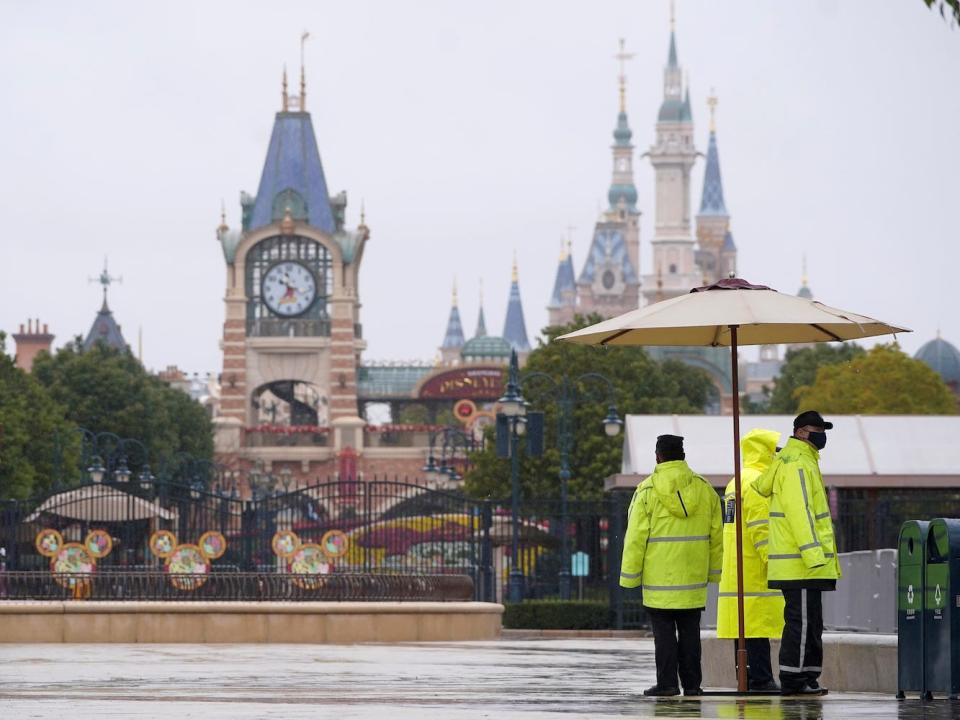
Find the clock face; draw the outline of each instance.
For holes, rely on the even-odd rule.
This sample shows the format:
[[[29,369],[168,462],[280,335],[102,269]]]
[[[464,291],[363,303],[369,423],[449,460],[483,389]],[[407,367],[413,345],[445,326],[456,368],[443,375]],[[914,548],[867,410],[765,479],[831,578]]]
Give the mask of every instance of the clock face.
[[[601,279],[604,289],[608,290],[612,289],[616,281],[614,273],[610,270],[605,270],[602,275]]]
[[[316,280],[310,270],[301,263],[292,261],[283,261],[272,266],[265,275],[262,282],[262,297],[268,308],[278,315],[288,317],[300,315],[310,307],[316,297]]]
[[[625,172],[628,168],[628,162],[626,158],[620,158],[617,163],[617,169],[621,172]]]

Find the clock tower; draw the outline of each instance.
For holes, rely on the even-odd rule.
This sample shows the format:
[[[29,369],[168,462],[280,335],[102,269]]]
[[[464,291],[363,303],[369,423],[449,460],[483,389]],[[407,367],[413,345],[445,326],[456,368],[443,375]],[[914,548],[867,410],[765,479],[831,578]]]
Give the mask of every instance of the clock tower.
[[[306,109],[306,84],[301,67],[300,95],[289,95],[284,71],[281,111],[276,114],[256,196],[241,193],[242,223],[239,231],[228,228],[224,214],[216,234],[224,256],[226,281],[220,414],[215,420],[217,455],[239,468],[259,463],[268,471],[278,462],[298,479],[333,473],[336,454],[347,448],[362,449],[363,423],[358,414],[356,377],[359,357],[365,346],[361,333],[358,273],[369,232],[362,219],[355,231],[346,229],[346,193],[330,197],[310,115]]]

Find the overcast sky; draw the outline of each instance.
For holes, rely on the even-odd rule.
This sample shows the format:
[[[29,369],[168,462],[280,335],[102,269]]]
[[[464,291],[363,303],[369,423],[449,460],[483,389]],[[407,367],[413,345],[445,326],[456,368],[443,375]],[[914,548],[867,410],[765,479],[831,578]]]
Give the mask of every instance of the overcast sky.
[[[637,56],[628,66],[628,111],[638,155],[652,143],[669,35],[669,1],[597,2],[164,2],[41,2],[3,0],[0,4],[0,207],[2,211],[0,327],[10,333],[30,316],[49,324],[58,345],[88,331],[100,303],[100,287],[88,282],[109,255],[110,272],[124,277],[111,291],[110,304],[134,350],[142,327],[145,365],[155,369],[174,364],[190,372],[219,371],[225,265],[214,235],[223,198],[230,226],[239,225],[239,191],[255,193],[280,92],[281,67],[298,65],[299,34],[306,28],[307,95],[330,191],[348,190],[348,225],[356,225],[362,197],[372,235],[360,274],[367,359],[432,359],[443,336],[454,275],[468,336],[475,330],[479,281],[483,279],[488,329],[502,332],[512,255],[516,251],[530,340],[544,324],[561,239],[570,225],[578,273],[611,175],[610,147],[617,108],[617,39]],[[916,329],[900,341],[911,352],[937,332],[960,345],[955,285],[960,281],[958,210],[960,165],[960,34],[917,0],[820,0],[785,2],[678,0],[677,33],[679,61],[689,74],[698,148],[706,150],[709,88],[716,87],[718,138],[725,194],[744,278],[794,293],[800,285],[802,254],[808,255],[810,285],[819,300]],[[643,272],[650,272],[653,175],[647,160],[637,160]],[[694,168],[693,207],[699,206],[703,161]]]

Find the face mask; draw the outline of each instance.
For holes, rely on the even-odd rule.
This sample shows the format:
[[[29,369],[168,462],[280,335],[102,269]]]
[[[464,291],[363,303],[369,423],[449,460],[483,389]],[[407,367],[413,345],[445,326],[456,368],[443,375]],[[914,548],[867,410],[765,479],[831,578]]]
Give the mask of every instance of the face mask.
[[[825,432],[819,432],[809,431],[807,440],[819,450],[823,450],[827,443],[827,436]]]

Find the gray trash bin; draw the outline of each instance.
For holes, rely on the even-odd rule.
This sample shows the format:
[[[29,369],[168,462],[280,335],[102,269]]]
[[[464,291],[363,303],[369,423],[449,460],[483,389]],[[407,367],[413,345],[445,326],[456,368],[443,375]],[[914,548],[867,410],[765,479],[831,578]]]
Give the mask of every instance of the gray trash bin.
[[[960,519],[934,519],[929,526],[925,552],[924,643],[924,683],[927,695],[945,694],[955,699],[960,693]]]
[[[925,546],[930,522],[913,520],[905,522],[901,528],[898,541],[897,578],[898,698],[905,698],[905,692],[917,692],[923,695],[926,690],[924,683],[924,576]]]

